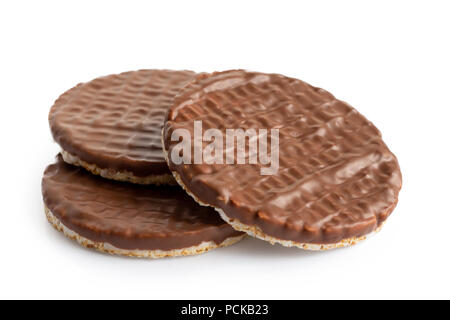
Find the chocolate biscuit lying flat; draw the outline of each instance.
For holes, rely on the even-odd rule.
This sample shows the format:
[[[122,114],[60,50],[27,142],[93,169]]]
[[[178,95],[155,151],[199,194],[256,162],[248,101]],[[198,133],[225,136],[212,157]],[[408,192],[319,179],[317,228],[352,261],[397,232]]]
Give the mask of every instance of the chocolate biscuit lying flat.
[[[170,168],[178,182],[197,202],[214,207],[235,229],[270,242],[313,250],[322,250],[351,245],[366,238],[369,234],[379,230],[396,205],[402,181],[401,174],[397,160],[384,143],[377,128],[356,110],[324,90],[310,85],[302,81],[279,75],[232,70],[199,77],[180,92],[169,111],[167,121],[163,130],[163,147]],[[227,129],[241,129],[246,132],[254,131],[253,142],[263,138],[265,129],[267,142],[258,151],[269,150],[266,162],[254,158],[250,159],[250,139],[245,139],[245,162],[226,163],[232,154],[238,157],[240,151],[235,152],[236,142],[227,147],[223,141],[223,149],[209,149],[222,154],[205,153],[202,143],[208,145],[213,142],[222,143],[211,131],[209,137],[197,135],[205,132],[210,128],[225,134]],[[192,147],[191,152],[180,147],[180,137]],[[186,155],[193,155],[191,161],[185,161]],[[279,153],[278,164],[275,156],[278,149]],[[188,141],[184,136],[188,132]]]
[[[190,71],[148,70],[141,70],[102,77],[76,86],[59,97],[51,109],[49,117],[50,128],[56,142],[60,144],[64,160],[69,163],[81,166],[94,173],[111,179],[142,184],[175,184],[163,156],[160,135],[165,115],[179,89],[195,77],[195,73]]]
[[[145,186],[107,180],[91,174],[80,168],[67,164],[59,157],[57,163],[49,166],[45,171],[42,183],[42,190],[47,218],[54,227],[85,247],[94,248],[107,253],[138,257],[155,258],[198,254],[219,247],[228,246],[242,239],[243,233],[236,231],[219,217],[211,208],[199,206],[178,186]]]

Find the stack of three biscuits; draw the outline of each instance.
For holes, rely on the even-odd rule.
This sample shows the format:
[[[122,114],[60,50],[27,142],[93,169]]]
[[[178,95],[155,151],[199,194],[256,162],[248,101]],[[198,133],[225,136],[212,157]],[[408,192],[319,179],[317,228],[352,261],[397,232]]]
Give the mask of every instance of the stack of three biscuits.
[[[141,70],[98,78],[78,85],[60,96],[51,109],[49,119],[53,138],[63,148],[55,163],[45,170],[42,187],[47,218],[61,233],[85,246],[113,254],[154,258],[198,254],[214,248],[230,245],[242,239],[246,234],[274,243],[306,249],[330,249],[354,244],[379,230],[396,205],[401,184],[401,176],[397,160],[384,143],[378,130],[354,109],[324,90],[313,87],[299,80],[277,75],[256,73],[238,70],[198,75],[191,71]],[[277,130],[277,149],[279,167],[270,175],[260,175],[261,163],[228,164],[218,163],[180,163],[171,158],[175,143],[170,135],[178,128],[194,134],[194,123],[202,120],[207,128],[222,131],[231,128]]]

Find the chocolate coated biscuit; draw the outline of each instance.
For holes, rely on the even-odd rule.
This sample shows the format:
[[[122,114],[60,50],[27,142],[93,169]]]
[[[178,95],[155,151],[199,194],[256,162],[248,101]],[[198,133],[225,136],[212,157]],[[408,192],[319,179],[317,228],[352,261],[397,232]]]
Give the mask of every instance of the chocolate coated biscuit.
[[[211,208],[199,206],[178,186],[145,186],[107,180],[91,174],[82,169],[67,164],[59,157],[57,163],[49,166],[45,171],[42,183],[42,190],[47,217],[52,224],[67,236],[88,247],[92,247],[108,253],[140,257],[156,258],[170,256],[197,254],[214,248],[233,244],[242,238],[243,234],[236,231],[219,217]]]
[[[196,201],[213,207],[236,229],[270,242],[307,249],[327,249],[350,245],[364,239],[367,235],[379,230],[396,205],[402,181],[401,174],[397,160],[384,143],[377,128],[356,110],[324,90],[310,85],[300,80],[278,75],[233,70],[199,77],[180,92],[169,112],[163,131],[163,145],[169,166],[177,180]],[[275,175],[260,175],[261,164],[176,164],[172,158],[172,150],[178,142],[172,140],[172,133],[177,129],[187,129],[194,138],[194,121],[201,121],[204,131],[211,128],[218,129],[223,132],[227,129],[279,129],[279,168]]]
[[[112,179],[143,184],[170,184],[174,182],[163,156],[160,135],[166,112],[178,90],[194,78],[196,73],[189,71],[151,70],[140,70],[102,77],[78,85],[60,96],[51,109],[49,117],[50,128],[56,142],[60,144],[65,161],[85,168],[93,173]]]

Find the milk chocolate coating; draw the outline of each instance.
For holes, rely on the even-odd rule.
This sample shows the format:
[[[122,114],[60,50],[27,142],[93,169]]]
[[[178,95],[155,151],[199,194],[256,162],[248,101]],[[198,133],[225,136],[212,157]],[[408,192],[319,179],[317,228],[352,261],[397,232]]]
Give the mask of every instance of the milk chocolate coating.
[[[195,77],[195,73],[190,71],[148,70],[140,70],[102,77],[76,86],[59,97],[51,109],[49,117],[50,128],[56,142],[67,152],[90,164],[95,164],[103,169],[108,168],[119,172],[126,171],[140,177],[170,173],[163,156],[161,142],[161,131],[167,110],[172,103],[175,96],[182,87]]]
[[[314,87],[302,81],[275,74],[266,74],[234,70],[203,76],[183,89],[170,109],[164,129],[164,145],[168,155],[169,168],[179,174],[183,183],[200,201],[221,209],[230,218],[250,226],[257,226],[267,235],[283,240],[289,240],[301,243],[322,244],[337,243],[342,240],[365,235],[377,229],[388,217],[396,205],[402,181],[401,174],[397,160],[384,143],[377,128],[353,108],[322,89]],[[210,128],[216,128],[224,133],[226,129],[279,129],[279,170],[275,175],[261,176],[259,163],[241,165],[175,164],[171,159],[171,150],[178,142],[171,141],[172,131],[180,128],[189,130],[193,139],[193,124],[194,120],[202,120],[203,132]]]
[[[217,245],[230,237],[238,236],[243,234],[234,230],[219,217],[212,208],[202,207],[193,201],[180,187],[160,186],[144,186],[108,180],[92,175],[84,170],[67,164],[59,157],[57,163],[49,166],[45,171],[42,182],[42,191],[45,205],[65,226],[92,241],[109,243],[120,249],[133,250],[169,250],[186,248],[200,244],[204,241],[214,241]]]

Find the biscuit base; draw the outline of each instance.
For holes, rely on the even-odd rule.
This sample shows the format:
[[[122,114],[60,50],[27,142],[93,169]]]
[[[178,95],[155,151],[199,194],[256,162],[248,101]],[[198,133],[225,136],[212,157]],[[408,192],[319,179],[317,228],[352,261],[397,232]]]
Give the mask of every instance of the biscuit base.
[[[106,168],[107,169],[101,168],[94,164],[88,163],[82,160],[77,156],[73,155],[62,149],[61,154],[65,162],[77,166],[82,167],[90,172],[95,175],[98,175],[104,178],[124,182],[128,182],[145,185],[151,184],[156,185],[177,185],[177,184],[172,175],[168,173],[160,175],[151,175],[143,177],[136,176],[132,173],[127,171],[116,171],[112,169]]]
[[[196,255],[207,252],[216,248],[229,246],[238,242],[246,236],[242,235],[225,239],[222,243],[217,244],[213,241],[204,241],[197,245],[185,248],[169,250],[160,250],[156,249],[148,250],[127,250],[118,248],[106,242],[98,242],[90,240],[80,235],[67,227],[49,210],[47,206],[44,206],[45,213],[48,220],[53,226],[57,230],[63,233],[68,238],[76,241],[81,245],[87,248],[92,248],[104,253],[107,253],[113,255],[119,255],[138,258],[152,258],[154,259],[168,257],[183,256]]]
[[[368,234],[358,237],[353,237],[342,240],[336,243],[317,244],[313,243],[304,243],[280,239],[266,234],[258,227],[245,224],[235,218],[229,218],[222,209],[209,205],[203,202],[190,191],[183,182],[178,172],[172,171],[175,180],[199,205],[213,207],[220,215],[222,219],[232,226],[235,230],[244,232],[251,236],[268,242],[273,245],[278,243],[286,247],[295,247],[311,251],[323,251],[333,249],[346,247],[354,245],[362,241],[379,232],[383,226],[384,222],[375,230]],[[164,146],[164,140],[163,143],[163,152],[166,160],[168,163],[168,157],[167,152]]]

